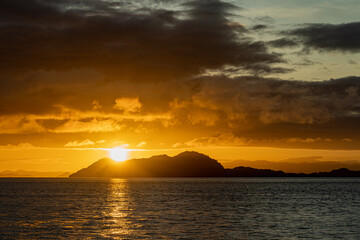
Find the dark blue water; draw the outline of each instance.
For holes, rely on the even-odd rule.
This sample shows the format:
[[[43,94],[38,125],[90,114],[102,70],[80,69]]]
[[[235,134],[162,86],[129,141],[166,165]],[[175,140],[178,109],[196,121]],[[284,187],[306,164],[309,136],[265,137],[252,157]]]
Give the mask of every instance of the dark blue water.
[[[61,179],[0,179],[0,239],[360,239],[360,179],[334,178],[330,179],[262,178],[235,178],[229,179],[207,178],[205,179],[135,179],[131,180],[115,179],[111,180]]]

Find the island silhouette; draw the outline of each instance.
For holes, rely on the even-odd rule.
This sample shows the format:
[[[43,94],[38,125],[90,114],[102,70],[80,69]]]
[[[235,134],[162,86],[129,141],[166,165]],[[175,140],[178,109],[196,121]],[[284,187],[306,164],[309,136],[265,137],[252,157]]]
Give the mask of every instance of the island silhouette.
[[[277,171],[269,169],[260,169],[240,166],[230,169],[224,168],[217,160],[213,159],[206,155],[196,152],[187,151],[172,157],[165,155],[159,155],[148,158],[132,159],[122,162],[117,162],[109,158],[104,158],[97,161],[88,167],[84,168],[68,176],[71,178],[97,178],[101,177],[110,178],[150,177],[360,177],[360,171],[354,171],[344,168],[333,170],[329,172],[316,172],[308,174],[302,173],[288,173],[281,171]]]

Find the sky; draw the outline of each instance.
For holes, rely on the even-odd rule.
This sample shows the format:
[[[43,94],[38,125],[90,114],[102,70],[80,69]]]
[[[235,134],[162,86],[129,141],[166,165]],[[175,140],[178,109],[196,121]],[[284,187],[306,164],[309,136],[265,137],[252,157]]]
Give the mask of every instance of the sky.
[[[174,155],[185,150],[199,151],[219,160],[281,160],[297,157],[321,156],[323,160],[343,161],[360,159],[360,24],[358,17],[360,2],[353,0],[306,0],[302,1],[258,0],[219,1],[215,0],[176,1],[172,0],[123,1],[109,0],[1,0],[0,5],[0,170],[4,170],[75,171],[109,154],[107,150],[119,146],[129,149],[129,157],[146,157],[156,154]]]

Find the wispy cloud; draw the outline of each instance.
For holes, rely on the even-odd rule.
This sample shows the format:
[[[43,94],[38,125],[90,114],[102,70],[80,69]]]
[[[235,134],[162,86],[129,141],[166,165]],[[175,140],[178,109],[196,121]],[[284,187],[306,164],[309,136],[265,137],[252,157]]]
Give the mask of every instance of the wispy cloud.
[[[75,140],[77,141],[71,141],[65,144],[64,147],[79,147],[86,146],[95,145],[95,142],[92,141],[88,139],[81,141]]]

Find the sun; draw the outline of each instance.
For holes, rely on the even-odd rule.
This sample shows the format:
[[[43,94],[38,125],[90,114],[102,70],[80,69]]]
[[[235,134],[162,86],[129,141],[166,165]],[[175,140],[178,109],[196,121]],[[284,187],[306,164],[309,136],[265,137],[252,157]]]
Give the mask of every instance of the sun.
[[[127,158],[127,149],[120,147],[116,147],[114,148],[113,148],[109,150],[109,154],[110,158],[118,162],[121,162],[126,160]]]

